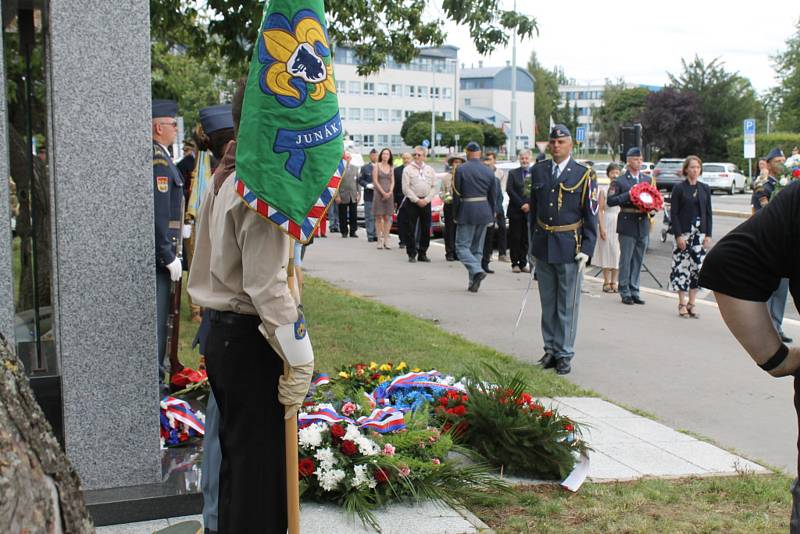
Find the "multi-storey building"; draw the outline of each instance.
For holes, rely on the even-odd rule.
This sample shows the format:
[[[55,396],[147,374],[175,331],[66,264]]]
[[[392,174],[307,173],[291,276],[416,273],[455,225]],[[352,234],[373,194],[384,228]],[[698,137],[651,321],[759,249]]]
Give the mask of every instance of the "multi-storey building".
[[[504,67],[484,67],[480,63],[478,68],[462,68],[460,76],[460,118],[464,120],[490,123],[504,130],[509,137],[511,132],[511,111],[512,89],[511,80],[512,68],[509,64]],[[525,69],[517,67],[516,83],[517,87],[517,150],[532,147],[534,142],[534,79]]]
[[[334,52],[335,74],[341,117],[346,136],[353,141],[353,149],[364,152],[372,148],[390,147],[394,152],[408,149],[400,135],[403,120],[412,113],[436,110],[436,115],[443,115],[445,120],[454,120],[458,115],[458,48],[451,46],[421,49],[418,57],[408,64],[398,64],[391,56],[380,72],[367,76],[360,76],[357,71],[358,64],[354,50],[337,45]]]
[[[599,132],[594,125],[595,114],[603,104],[603,96],[606,84],[576,84],[573,80],[569,85],[559,85],[559,93],[561,97],[560,106],[567,105],[571,108],[577,108],[577,124],[586,128],[584,147],[590,150],[599,149]],[[641,87],[654,91],[659,91],[660,87],[629,83],[625,83],[625,89],[631,89]]]

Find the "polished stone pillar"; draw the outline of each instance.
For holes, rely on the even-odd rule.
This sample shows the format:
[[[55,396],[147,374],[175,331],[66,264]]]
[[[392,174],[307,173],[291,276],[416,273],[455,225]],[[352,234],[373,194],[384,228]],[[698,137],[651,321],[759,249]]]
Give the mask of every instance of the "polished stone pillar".
[[[159,482],[161,477],[155,308],[155,276],[152,172],[149,2],[145,0],[114,2],[91,0],[50,0],[49,23],[49,118],[52,134],[50,150],[54,206],[53,266],[57,332],[56,344],[61,366],[66,451],[87,489],[114,488]]]

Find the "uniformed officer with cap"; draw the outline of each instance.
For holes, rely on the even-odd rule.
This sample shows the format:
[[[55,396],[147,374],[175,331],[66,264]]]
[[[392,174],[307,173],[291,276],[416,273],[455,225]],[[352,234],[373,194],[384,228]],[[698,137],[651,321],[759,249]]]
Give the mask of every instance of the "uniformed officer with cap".
[[[457,168],[454,177],[453,211],[457,225],[456,230],[456,253],[458,258],[467,269],[469,278],[468,291],[477,292],[483,279],[487,276],[481,261],[487,225],[494,223],[498,190],[498,181],[491,170],[481,162],[481,147],[475,142],[470,142],[465,146],[467,162]]]
[[[536,259],[535,271],[537,275],[542,312],[541,323],[545,354],[538,363],[546,369],[555,367],[557,374],[568,374],[571,370],[584,268],[594,249],[597,235],[597,181],[593,172],[570,157],[573,143],[569,129],[563,125],[555,125],[550,134],[551,160],[539,162],[533,165],[530,203],[531,253]]]
[[[638,147],[631,147],[626,154],[627,161],[625,174],[619,176],[610,183],[607,195],[607,206],[621,206],[617,224],[617,232],[619,236],[620,251],[619,270],[619,292],[623,303],[628,305],[637,304],[645,304],[644,300],[640,298],[640,275],[644,256],[649,242],[650,222],[649,214],[641,212],[632,202],[630,198],[630,191],[635,185],[649,178],[639,173],[643,162],[641,151]],[[655,179],[651,178],[653,185],[655,185]]]
[[[158,362],[160,382],[165,378],[164,360],[166,352],[166,341],[170,301],[171,283],[179,281],[182,276],[182,263],[177,254],[178,239],[182,239],[184,209],[183,178],[173,162],[167,148],[175,142],[177,135],[177,103],[173,101],[155,99],[152,103],[153,169],[154,185],[154,208],[156,259],[156,279]]]
[[[778,177],[782,172],[786,157],[781,148],[775,147],[766,156],[767,167],[769,174],[765,180],[760,180],[755,184],[751,200],[754,213],[762,209],[771,199],[778,185]],[[793,340],[784,334],[782,325],[789,289],[789,280],[784,278],[767,302],[771,317],[774,325],[784,343],[789,343]]]

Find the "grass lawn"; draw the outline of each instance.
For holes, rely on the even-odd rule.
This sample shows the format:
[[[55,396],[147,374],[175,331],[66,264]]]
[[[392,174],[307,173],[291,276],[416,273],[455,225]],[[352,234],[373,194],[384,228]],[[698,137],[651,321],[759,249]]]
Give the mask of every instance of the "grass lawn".
[[[703,479],[655,480],[608,484],[585,484],[576,495],[552,486],[519,486],[510,494],[474,493],[468,508],[500,534],[586,532],[624,532],[629,533],[678,532],[787,532],[791,500],[789,492],[791,480],[783,474],[765,476],[747,475]],[[433,323],[378,303],[355,296],[322,281],[307,277],[303,295],[309,328],[319,369],[330,373],[343,364],[363,362],[406,361],[411,367],[430,368],[457,375],[472,366],[488,362],[507,371],[521,371],[529,382],[531,393],[541,396],[595,395],[550,372],[545,372],[532,365],[518,362],[509,356],[446,332]],[[188,306],[184,306],[181,330],[181,362],[196,367],[198,355],[189,348],[198,326],[190,322]]]

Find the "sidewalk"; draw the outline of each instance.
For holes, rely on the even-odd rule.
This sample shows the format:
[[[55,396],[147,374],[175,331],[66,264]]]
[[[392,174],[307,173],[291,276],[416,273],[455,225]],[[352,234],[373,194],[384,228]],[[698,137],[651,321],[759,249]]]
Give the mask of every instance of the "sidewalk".
[[[585,286],[592,294],[583,294],[576,352],[570,380],[622,405],[646,411],[668,426],[702,435],[751,459],[793,471],[796,467],[796,419],[793,407],[793,392],[791,379],[776,380],[760,370],[727,331],[713,303],[701,303],[699,320],[679,319],[675,297],[662,291],[644,291],[645,306],[623,306],[616,295],[602,294],[599,280],[588,278]],[[342,239],[337,236],[317,240],[308,250],[304,262],[305,272],[354,292],[438,323],[442,328],[534,364],[542,354],[538,295],[535,282],[519,330],[511,332],[529,275],[512,273],[509,264],[491,263],[496,272],[485,280],[478,295],[466,292],[467,274],[459,262],[445,262],[443,248],[435,240],[428,251],[433,263],[407,263],[405,252],[396,248],[383,252],[364,240],[362,228],[361,239]],[[789,337],[800,337],[799,325],[793,321],[785,325]]]

